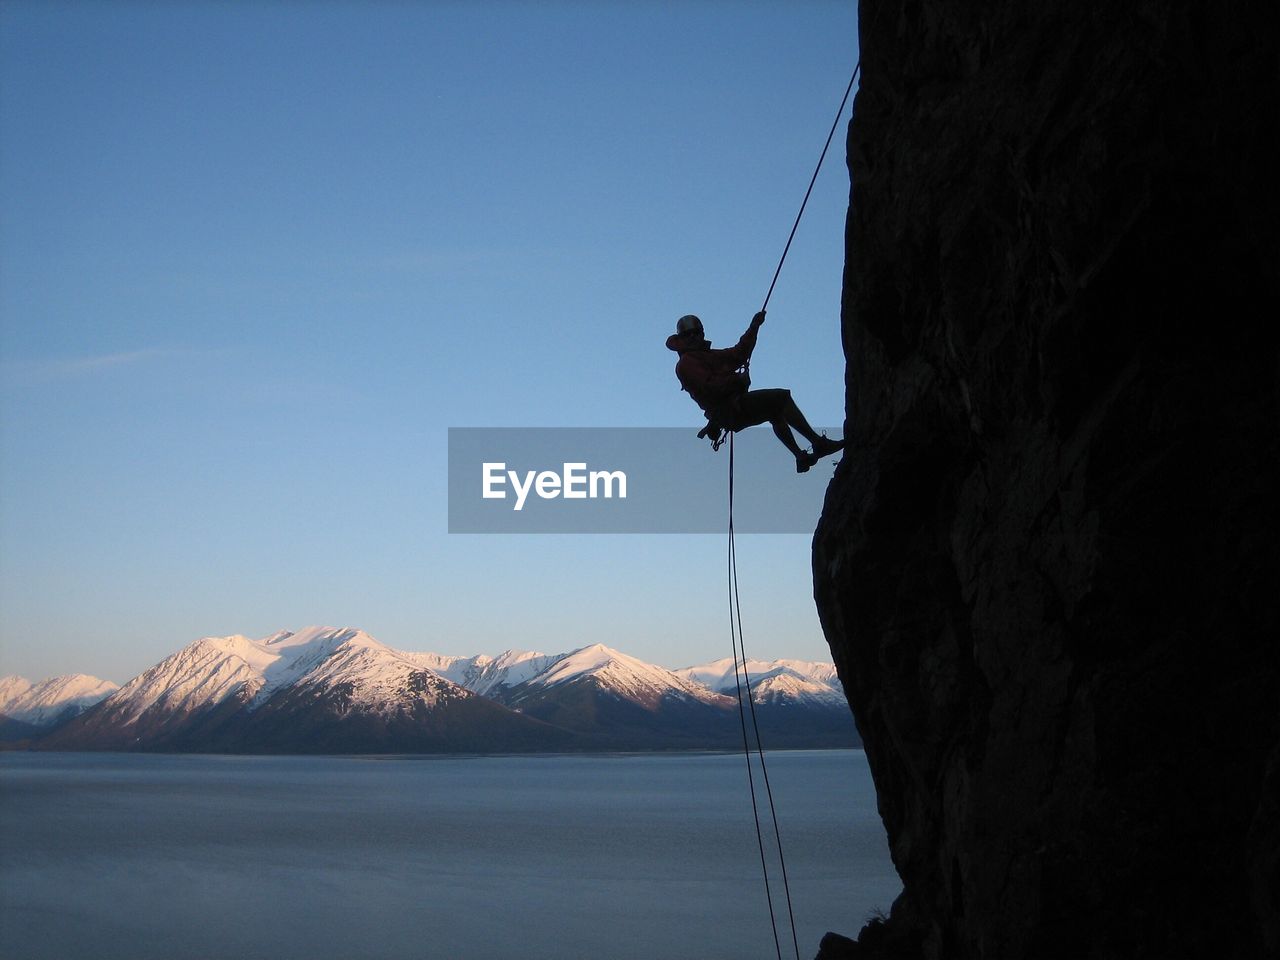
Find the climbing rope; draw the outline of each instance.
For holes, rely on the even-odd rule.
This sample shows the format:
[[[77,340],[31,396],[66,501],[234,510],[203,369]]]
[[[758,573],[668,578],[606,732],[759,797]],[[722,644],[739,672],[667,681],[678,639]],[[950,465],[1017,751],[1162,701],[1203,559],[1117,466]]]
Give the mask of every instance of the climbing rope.
[[[766,310],[773,291],[813,189],[815,183],[850,94],[860,71],[860,58],[856,64],[814,171],[805,194],[797,216],[792,227],[760,311]]]
[[[756,833],[771,924],[778,960],[782,956],[758,805],[750,746],[746,724],[746,714],[750,713],[757,753],[774,833],[795,957],[799,960],[798,942],[781,836],[752,694],[742,630],[737,572],[734,527],[734,440],[729,432],[728,514],[728,568],[730,624],[739,715]]]
[[[760,818],[746,717],[750,713],[757,754],[771,818],[795,956],[799,960],[798,940],[781,836],[754,705],[743,638],[737,573],[734,525],[734,431],[726,431],[729,445],[728,486],[728,555],[729,611],[738,707],[757,841],[777,958],[783,960]],[[766,310],[786,258],[848,99],[860,71],[860,58],[849,81],[761,308],[761,312]],[[725,441],[722,435],[712,446],[716,449]]]

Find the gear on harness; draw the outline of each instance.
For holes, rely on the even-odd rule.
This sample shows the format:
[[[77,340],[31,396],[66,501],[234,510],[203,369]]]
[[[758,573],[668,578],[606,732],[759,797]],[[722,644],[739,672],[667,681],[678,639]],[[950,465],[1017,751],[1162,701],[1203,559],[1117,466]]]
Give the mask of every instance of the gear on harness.
[[[697,435],[699,439],[706,439],[710,440],[713,451],[718,451],[725,442],[730,433],[721,425],[709,419],[707,424],[699,431]]]

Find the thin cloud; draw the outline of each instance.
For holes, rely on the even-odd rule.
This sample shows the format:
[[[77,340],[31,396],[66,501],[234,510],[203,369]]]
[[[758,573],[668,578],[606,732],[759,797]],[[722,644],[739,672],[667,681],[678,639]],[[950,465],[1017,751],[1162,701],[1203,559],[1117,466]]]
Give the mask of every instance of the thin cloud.
[[[78,357],[6,360],[0,363],[0,372],[6,380],[41,381],[52,381],[79,378],[101,372],[167,360],[211,356],[225,352],[221,350],[212,351],[170,347],[150,347],[133,350]]]

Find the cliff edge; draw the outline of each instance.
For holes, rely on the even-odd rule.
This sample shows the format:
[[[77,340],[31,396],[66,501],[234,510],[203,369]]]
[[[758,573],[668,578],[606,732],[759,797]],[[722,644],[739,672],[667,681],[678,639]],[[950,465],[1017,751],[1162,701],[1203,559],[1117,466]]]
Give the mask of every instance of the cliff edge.
[[[847,146],[852,183],[842,317],[847,369],[846,451],[829,490],[813,549],[816,605],[868,753],[903,892],[886,924],[872,924],[853,955],[946,958],[1258,957],[1280,955],[1280,330],[1280,212],[1274,144],[1280,141],[1280,26],[1276,4],[1044,3],[861,0],[862,78]]]

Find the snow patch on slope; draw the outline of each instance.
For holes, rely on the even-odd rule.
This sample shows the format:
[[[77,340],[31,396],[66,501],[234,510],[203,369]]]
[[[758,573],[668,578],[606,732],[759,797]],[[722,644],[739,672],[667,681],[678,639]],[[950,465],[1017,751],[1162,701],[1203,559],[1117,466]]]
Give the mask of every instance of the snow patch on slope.
[[[230,637],[206,637],[196,641],[162,661],[132,680],[107,699],[104,708],[117,714],[122,722],[131,723],[153,708],[174,712],[195,710],[216,705],[235,694],[256,692],[263,682],[262,675],[239,652],[244,652],[256,659],[247,638],[238,635]]]
[[[31,689],[32,683],[24,677],[13,675],[8,675],[0,679],[0,713],[7,715],[7,709],[9,705],[17,700]]]
[[[752,681],[752,698],[755,703],[788,703],[846,707],[847,702],[842,692],[833,689],[828,685],[808,680],[786,672],[780,672],[766,676],[757,681]]]
[[[720,701],[722,697],[703,686],[663,668],[642,661],[601,644],[597,643],[556,658],[551,665],[526,682],[530,688],[555,686],[585,677],[593,678],[609,690],[639,702],[644,702],[670,695],[711,703]]]
[[[262,683],[251,704],[251,709],[264,702],[279,689],[292,685],[320,666],[342,645],[352,643],[363,646],[371,645],[382,646],[369,635],[357,629],[314,626],[295,633],[282,631],[260,641],[249,641],[253,648],[244,653],[259,658],[254,664],[262,676]]]
[[[755,703],[791,701],[837,706],[847,704],[834,664],[788,659],[769,660],[748,660],[745,665],[752,691],[752,698]],[[728,695],[736,695],[736,685],[733,658],[723,658],[709,663],[673,671],[678,675]]]
[[[83,674],[71,674],[52,678],[33,684],[21,677],[6,677],[0,680],[0,713],[13,719],[37,726],[45,726],[53,723],[69,711],[79,713],[111,695],[119,687],[114,683]]]
[[[424,666],[420,655],[392,649],[359,630],[346,637],[309,669],[293,685],[300,690],[309,689],[325,691],[341,688],[349,705],[385,715],[396,713],[414,705],[433,706],[445,699],[461,699],[472,696],[471,692]]]
[[[241,635],[201,638],[129,682],[108,699],[106,707],[118,713],[125,723],[133,722],[153,707],[168,712],[192,712],[213,707],[232,697],[239,697],[253,710],[279,689],[292,685],[323,662],[339,647],[350,642],[382,646],[362,631],[351,628],[311,627],[296,633],[282,631],[257,641]]]
[[[407,654],[423,667],[481,696],[494,696],[502,690],[524,683],[541,673],[558,660],[563,655],[546,655],[539,652],[515,650],[507,650],[495,657],[482,654],[469,657],[451,657],[428,653]]]

